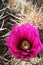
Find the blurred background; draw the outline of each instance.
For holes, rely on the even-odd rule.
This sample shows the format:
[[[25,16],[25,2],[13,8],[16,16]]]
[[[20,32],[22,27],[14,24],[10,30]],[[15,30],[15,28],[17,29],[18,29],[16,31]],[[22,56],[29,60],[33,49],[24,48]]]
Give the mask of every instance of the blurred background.
[[[5,37],[9,35],[12,28],[12,25],[15,23],[19,25],[21,25],[25,23],[26,23],[26,21],[31,24],[33,25],[37,25],[39,32],[40,38],[43,44],[43,0],[0,0],[0,65],[43,65],[43,51],[41,51],[37,57],[30,59],[30,61],[22,61],[13,57],[13,56],[8,53],[8,49],[5,43]]]

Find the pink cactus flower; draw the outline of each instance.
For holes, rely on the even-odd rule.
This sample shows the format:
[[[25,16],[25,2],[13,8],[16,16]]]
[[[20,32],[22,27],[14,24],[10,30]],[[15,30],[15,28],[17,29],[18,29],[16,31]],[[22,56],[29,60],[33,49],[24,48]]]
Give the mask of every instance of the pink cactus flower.
[[[10,54],[14,55],[14,57],[24,60],[26,60],[34,57],[41,51],[43,47],[42,48],[42,44],[40,40],[39,33],[37,27],[38,26],[33,26],[28,23],[25,24],[21,25],[23,26],[20,26],[16,24],[15,23],[13,27],[12,28],[12,32],[11,30],[10,36],[6,37],[6,44],[8,47]]]

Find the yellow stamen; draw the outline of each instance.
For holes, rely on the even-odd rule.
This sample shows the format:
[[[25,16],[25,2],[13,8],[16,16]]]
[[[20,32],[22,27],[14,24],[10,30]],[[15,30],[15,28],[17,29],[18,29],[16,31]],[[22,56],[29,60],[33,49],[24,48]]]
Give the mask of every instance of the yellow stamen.
[[[21,45],[21,48],[24,50],[26,50],[30,48],[30,43],[27,41],[23,41]]]

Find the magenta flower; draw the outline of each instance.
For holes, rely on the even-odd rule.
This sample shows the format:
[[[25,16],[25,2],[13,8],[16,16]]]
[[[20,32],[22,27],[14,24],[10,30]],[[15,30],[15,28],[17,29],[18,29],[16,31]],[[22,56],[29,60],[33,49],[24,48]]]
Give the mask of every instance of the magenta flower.
[[[34,57],[41,51],[43,47],[42,48],[42,44],[40,40],[38,30],[36,26],[33,26],[27,23],[21,26],[14,24],[14,25],[10,34],[10,36],[6,37],[6,45],[8,46],[9,50],[9,52],[17,58],[24,60],[26,60],[30,58]]]

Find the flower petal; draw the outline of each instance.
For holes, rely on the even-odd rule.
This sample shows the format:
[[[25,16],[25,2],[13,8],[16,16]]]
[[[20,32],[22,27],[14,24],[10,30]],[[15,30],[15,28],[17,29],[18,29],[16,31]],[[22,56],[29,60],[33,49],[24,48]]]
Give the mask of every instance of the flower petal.
[[[11,49],[9,47],[9,50],[8,50],[10,54],[14,55],[16,58],[20,58],[21,56],[21,52],[20,54],[15,52]]]

